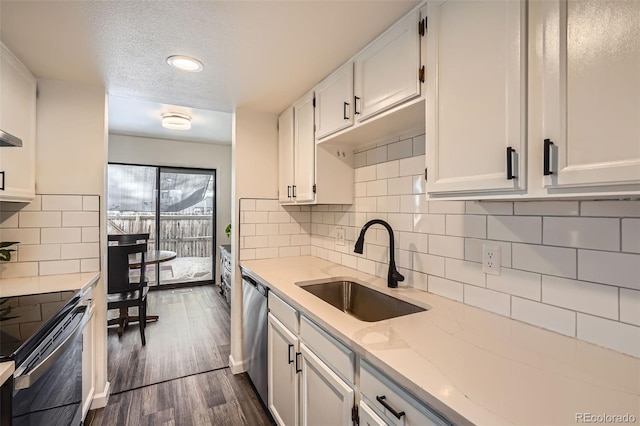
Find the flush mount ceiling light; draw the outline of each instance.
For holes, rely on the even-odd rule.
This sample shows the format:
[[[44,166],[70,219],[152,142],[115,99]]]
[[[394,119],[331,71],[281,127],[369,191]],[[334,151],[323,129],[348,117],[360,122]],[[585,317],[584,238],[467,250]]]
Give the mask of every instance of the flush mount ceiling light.
[[[203,64],[199,61],[193,58],[187,56],[179,55],[175,55],[167,58],[167,63],[172,66],[176,68],[184,71],[193,72],[201,72],[204,68]]]
[[[191,119],[188,115],[176,113],[167,113],[162,115],[162,126],[165,128],[175,130],[189,130],[191,127]]]

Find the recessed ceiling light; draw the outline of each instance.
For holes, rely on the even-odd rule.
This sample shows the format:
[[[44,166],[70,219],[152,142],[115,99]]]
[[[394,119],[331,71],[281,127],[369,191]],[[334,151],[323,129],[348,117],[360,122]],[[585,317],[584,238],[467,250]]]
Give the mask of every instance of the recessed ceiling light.
[[[188,115],[176,113],[167,113],[162,115],[162,126],[165,128],[175,130],[189,130],[191,127],[191,119]]]
[[[201,72],[204,68],[203,64],[199,61],[193,58],[186,56],[179,55],[175,55],[167,58],[167,63],[172,66],[176,68],[184,71],[193,72]]]

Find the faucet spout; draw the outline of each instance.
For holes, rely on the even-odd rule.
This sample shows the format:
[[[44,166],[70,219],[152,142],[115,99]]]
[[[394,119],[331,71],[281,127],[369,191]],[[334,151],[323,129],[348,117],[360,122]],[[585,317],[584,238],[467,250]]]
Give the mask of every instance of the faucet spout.
[[[377,224],[384,226],[387,230],[389,234],[390,245],[389,249],[390,257],[388,275],[388,287],[393,288],[397,288],[399,282],[404,281],[404,276],[397,271],[395,261],[394,235],[391,226],[386,221],[379,219],[374,219],[367,222],[363,227],[355,244],[354,251],[355,253],[362,254],[364,245],[364,237],[366,232],[372,225]]]

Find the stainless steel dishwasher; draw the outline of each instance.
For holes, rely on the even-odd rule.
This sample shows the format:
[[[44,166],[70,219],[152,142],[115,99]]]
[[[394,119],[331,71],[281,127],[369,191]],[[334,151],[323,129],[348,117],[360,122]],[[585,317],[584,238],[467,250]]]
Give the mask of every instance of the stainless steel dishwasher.
[[[267,326],[268,312],[267,303],[268,287],[241,267],[242,277],[243,305],[243,346],[244,356],[247,367],[247,372],[266,408],[268,402],[267,346]]]

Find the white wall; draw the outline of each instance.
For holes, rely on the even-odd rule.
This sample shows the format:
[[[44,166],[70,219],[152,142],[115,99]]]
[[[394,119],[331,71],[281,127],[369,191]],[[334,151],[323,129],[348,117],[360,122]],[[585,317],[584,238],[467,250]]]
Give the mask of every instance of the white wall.
[[[232,209],[232,273],[231,280],[232,284],[231,329],[231,345],[230,366],[233,374],[244,371],[244,359],[242,351],[242,293],[240,273],[238,266],[239,252],[239,203],[241,198],[277,198],[278,184],[278,144],[277,115],[268,113],[259,112],[241,108],[235,111],[233,122],[232,152],[233,162],[233,179],[232,190],[234,203]]]
[[[105,89],[99,86],[92,86],[55,80],[39,79],[37,83],[38,89],[37,107],[36,168],[36,193],[41,195],[60,194],[96,195],[100,197],[100,211],[104,212],[105,176],[107,156],[107,103]],[[95,310],[96,397],[94,409],[106,403],[107,376],[106,317],[106,288],[103,274],[94,292]],[[104,218],[100,216],[100,264],[102,272],[106,270],[106,230]]]
[[[109,162],[152,165],[157,166],[184,167],[211,169],[216,169],[216,202],[217,220],[215,245],[216,249],[216,265],[219,265],[219,253],[217,249],[218,245],[231,243],[224,231],[226,227],[231,221],[231,171],[232,167],[231,158],[231,146],[180,141],[110,134],[109,138],[108,157]],[[215,279],[218,284],[220,280],[220,271],[216,271]]]

